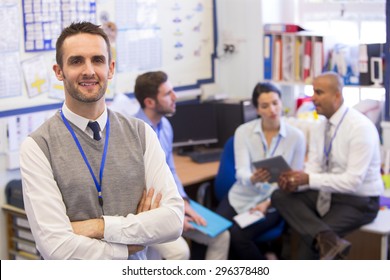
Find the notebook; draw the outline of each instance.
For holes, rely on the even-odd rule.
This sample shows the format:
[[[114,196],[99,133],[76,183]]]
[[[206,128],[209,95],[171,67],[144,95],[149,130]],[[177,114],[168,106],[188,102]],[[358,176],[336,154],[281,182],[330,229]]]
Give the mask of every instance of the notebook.
[[[244,228],[251,225],[256,222],[266,217],[264,215],[262,212],[258,211],[246,211],[248,212],[244,212],[233,217],[234,221],[242,228]]]
[[[232,226],[232,222],[223,217],[207,208],[200,204],[192,200],[190,200],[190,206],[201,216],[206,220],[207,224],[206,226],[202,226],[197,224],[193,222],[189,222],[196,230],[198,230],[211,237],[214,237],[218,235],[224,231]]]

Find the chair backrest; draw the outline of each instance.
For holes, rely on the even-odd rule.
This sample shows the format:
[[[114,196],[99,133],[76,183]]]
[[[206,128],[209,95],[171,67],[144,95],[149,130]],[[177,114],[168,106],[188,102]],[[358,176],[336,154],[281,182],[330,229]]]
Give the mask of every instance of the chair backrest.
[[[214,188],[215,196],[219,202],[223,197],[227,194],[229,190],[236,181],[235,174],[235,170],[234,147],[234,136],[231,136],[226,142],[222,153],[219,167],[218,172],[215,178],[214,184]]]
[[[234,142],[234,136],[231,136],[227,141],[224,146],[223,152],[221,156],[220,164],[219,169],[214,182],[214,192],[216,199],[220,202],[224,196],[228,193],[229,189],[232,187],[236,180],[235,173]],[[282,219],[275,227],[268,230],[258,236],[255,240],[258,243],[268,242],[273,240],[279,237],[283,233],[285,223]]]

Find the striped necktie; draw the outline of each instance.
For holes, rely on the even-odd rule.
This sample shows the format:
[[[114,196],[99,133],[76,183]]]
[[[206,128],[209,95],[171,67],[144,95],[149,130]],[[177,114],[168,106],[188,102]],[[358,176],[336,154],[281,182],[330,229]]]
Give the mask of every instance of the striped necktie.
[[[318,193],[318,196],[316,205],[317,211],[322,218],[329,210],[331,205],[331,193],[329,192],[325,192],[320,190]],[[325,172],[329,172],[330,168],[330,151],[329,146],[331,142],[331,124],[329,120],[327,120],[325,128],[325,134],[324,143],[325,147],[324,151],[329,152],[329,153],[326,157],[324,153],[323,170]]]

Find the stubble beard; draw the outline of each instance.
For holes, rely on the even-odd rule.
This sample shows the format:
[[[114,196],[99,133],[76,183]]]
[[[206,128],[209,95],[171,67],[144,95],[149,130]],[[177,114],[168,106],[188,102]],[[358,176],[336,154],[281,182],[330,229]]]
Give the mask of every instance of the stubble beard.
[[[66,90],[72,98],[80,102],[87,103],[91,103],[99,101],[104,95],[106,91],[107,87],[107,83],[103,84],[103,86],[102,87],[99,83],[100,88],[95,95],[88,96],[81,91],[73,84],[69,83],[65,80],[64,85],[64,86]]]
[[[175,114],[176,110],[171,108],[170,106],[169,109],[164,109],[163,106],[162,107],[160,103],[157,103],[156,111],[159,115],[166,116],[173,116]]]

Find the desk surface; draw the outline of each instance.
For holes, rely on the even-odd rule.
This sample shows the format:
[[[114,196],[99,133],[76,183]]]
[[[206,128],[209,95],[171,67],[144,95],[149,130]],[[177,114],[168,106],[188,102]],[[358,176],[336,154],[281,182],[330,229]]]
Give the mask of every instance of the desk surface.
[[[190,157],[185,156],[181,156],[174,154],[174,159],[176,171],[184,187],[185,186],[200,183],[213,179],[216,175],[218,171],[219,165],[219,161],[207,163],[197,163],[192,161]]]
[[[377,217],[376,218],[373,222],[363,226],[360,228],[368,232],[370,232],[389,235],[390,233],[390,209],[383,209],[385,210],[380,210]]]

